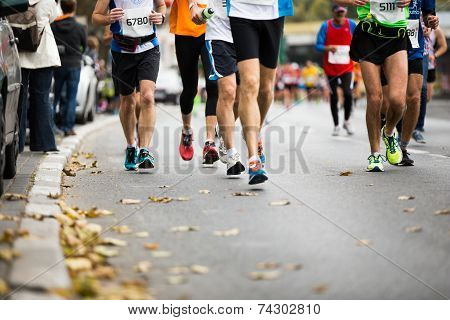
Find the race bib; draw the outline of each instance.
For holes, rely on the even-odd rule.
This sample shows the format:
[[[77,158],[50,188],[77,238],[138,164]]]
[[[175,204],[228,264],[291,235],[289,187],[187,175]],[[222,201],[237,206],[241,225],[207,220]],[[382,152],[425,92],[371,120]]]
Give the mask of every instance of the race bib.
[[[150,10],[146,8],[136,8],[134,9],[128,9],[124,10],[124,16],[122,19],[122,27],[123,35],[126,36],[135,38],[138,37],[143,37],[148,36],[154,33],[151,22],[149,18]]]
[[[418,20],[408,20],[407,30],[407,34],[411,43],[412,47],[412,48],[416,49],[420,48],[418,37],[419,31],[419,25],[420,21]]]
[[[276,0],[234,0],[237,2],[241,3],[245,3],[257,5],[265,5],[270,6],[274,5],[275,1]]]
[[[328,62],[331,64],[341,64],[345,65],[350,63],[350,53],[349,55],[350,50],[350,46],[346,45],[339,45],[341,46],[337,46],[337,51],[333,53],[334,52],[329,51],[328,54]]]
[[[372,15],[379,21],[385,23],[395,23],[401,20],[404,20],[405,18],[404,8],[397,7],[396,0],[370,0],[370,10]]]

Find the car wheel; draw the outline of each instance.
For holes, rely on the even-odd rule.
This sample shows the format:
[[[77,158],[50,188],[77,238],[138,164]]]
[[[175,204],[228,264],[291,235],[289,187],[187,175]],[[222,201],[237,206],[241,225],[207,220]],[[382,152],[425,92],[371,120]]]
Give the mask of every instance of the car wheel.
[[[18,116],[16,122],[16,127],[14,135],[14,139],[10,145],[6,146],[5,151],[5,166],[3,175],[5,179],[11,179],[15,177],[16,176],[17,168],[16,163],[17,165],[17,159],[19,152],[19,121]]]
[[[92,106],[89,112],[87,117],[87,121],[92,122],[94,121],[95,115],[94,107]]]
[[[5,130],[4,125],[3,104],[3,100],[1,96],[0,97],[0,195],[2,195],[4,190],[3,189],[3,172],[5,160],[4,131]]]

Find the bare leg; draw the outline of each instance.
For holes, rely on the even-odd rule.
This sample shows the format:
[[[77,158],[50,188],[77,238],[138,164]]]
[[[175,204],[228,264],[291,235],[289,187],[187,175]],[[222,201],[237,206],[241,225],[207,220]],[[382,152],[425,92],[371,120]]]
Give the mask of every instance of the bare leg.
[[[140,81],[140,93],[141,97],[140,102],[140,113],[138,130],[140,139],[139,143],[139,147],[148,148],[152,139],[155,126],[156,117],[155,102],[154,100],[155,84],[153,81],[145,80]]]
[[[136,120],[135,110],[136,104],[135,95],[133,92],[131,95],[125,96],[120,96],[120,108],[119,115],[122,126],[126,140],[128,145],[133,145],[135,142]]]
[[[260,111],[261,117],[261,127],[264,122],[268,112],[273,102],[274,98],[274,89],[276,73],[276,69],[271,69],[260,65],[260,86],[258,96],[258,103]],[[291,94],[289,91],[290,96],[291,98]]]
[[[409,75],[407,91],[407,96],[406,100],[407,108],[403,118],[403,127],[401,137],[401,145],[407,143],[411,140],[413,132],[416,126],[419,117],[420,109],[421,90],[422,86],[423,79],[422,75],[418,74]]]
[[[215,137],[215,130],[217,123],[217,117],[215,116],[207,116],[206,119],[206,140],[210,141],[214,141]]]
[[[236,82],[236,75],[234,74],[229,76],[222,78],[218,80],[219,96],[217,107],[217,117],[222,135],[227,149],[231,149],[234,145],[233,137],[233,133],[235,125],[235,115],[233,110],[235,105],[237,85]]]

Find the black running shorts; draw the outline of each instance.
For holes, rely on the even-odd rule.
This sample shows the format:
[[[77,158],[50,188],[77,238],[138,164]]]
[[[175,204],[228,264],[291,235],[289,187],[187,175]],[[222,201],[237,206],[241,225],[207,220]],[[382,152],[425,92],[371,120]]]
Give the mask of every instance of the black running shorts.
[[[427,83],[434,83],[436,80],[436,69],[429,69],[428,72],[427,79]]]
[[[354,32],[351,44],[350,56],[353,61],[358,62],[366,61],[378,65],[383,64],[386,58],[400,51],[407,50],[407,40],[406,36],[402,38],[384,38],[373,35],[363,31],[361,27],[361,23],[359,23]]]
[[[211,62],[212,68],[210,78],[210,80],[217,80],[221,78],[229,76],[238,73],[236,52],[234,44],[225,41],[219,40],[207,40],[206,45],[208,52],[209,58]]]
[[[148,80],[156,83],[159,71],[160,55],[159,47],[154,48],[144,52],[135,54],[131,53],[121,53],[112,51],[113,62],[114,64],[113,75],[118,87],[120,95],[125,96],[132,94],[138,87],[141,80]]]
[[[280,48],[284,25],[284,16],[274,20],[252,20],[234,17],[230,17],[230,21],[238,62],[251,59],[259,59],[262,66],[272,69],[277,67]]]
[[[423,59],[416,59],[412,60],[408,60],[408,75],[415,74],[423,75]],[[383,68],[381,70],[381,80],[382,86],[384,86],[388,84],[387,80],[384,73]]]

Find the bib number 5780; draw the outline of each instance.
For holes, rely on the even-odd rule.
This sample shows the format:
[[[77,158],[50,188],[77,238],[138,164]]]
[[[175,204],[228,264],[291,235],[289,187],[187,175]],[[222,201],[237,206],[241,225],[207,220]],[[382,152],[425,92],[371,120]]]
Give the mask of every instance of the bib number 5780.
[[[130,26],[134,26],[139,25],[137,26],[149,24],[149,18],[147,17],[141,17],[139,18],[131,18],[126,20],[127,25]]]

